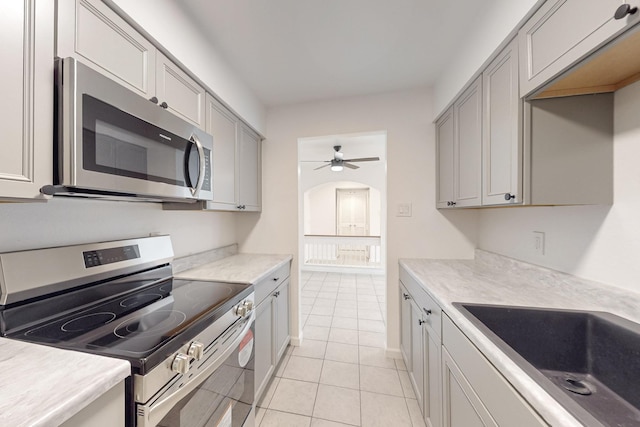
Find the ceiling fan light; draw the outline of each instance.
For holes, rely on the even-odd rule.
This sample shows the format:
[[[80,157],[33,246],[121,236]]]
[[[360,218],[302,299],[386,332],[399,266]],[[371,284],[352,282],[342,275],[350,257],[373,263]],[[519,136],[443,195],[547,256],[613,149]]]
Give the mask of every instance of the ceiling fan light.
[[[340,164],[336,165],[332,165],[331,167],[331,171],[338,172],[342,171],[343,170],[343,166]]]

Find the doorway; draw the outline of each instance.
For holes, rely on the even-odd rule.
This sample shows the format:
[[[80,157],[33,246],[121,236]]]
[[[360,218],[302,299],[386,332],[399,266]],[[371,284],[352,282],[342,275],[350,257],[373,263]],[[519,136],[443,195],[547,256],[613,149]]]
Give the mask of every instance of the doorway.
[[[300,319],[304,337],[313,341],[325,339],[323,334],[355,334],[365,346],[384,346],[386,329],[386,215],[387,210],[386,181],[386,131],[366,133],[305,138],[298,139],[299,227],[299,270],[301,290]],[[331,160],[335,158],[336,146],[340,146],[345,160],[378,157],[379,161],[353,162],[356,167],[330,168]]]

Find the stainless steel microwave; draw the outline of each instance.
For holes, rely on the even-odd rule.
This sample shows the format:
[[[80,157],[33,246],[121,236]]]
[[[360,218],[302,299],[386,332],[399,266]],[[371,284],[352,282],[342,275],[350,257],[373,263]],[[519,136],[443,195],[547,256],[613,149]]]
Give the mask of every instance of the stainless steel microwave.
[[[56,126],[54,148],[54,171],[53,184],[42,188],[43,194],[159,201],[181,201],[212,200],[212,161],[213,137],[200,129],[72,58],[56,59],[55,75],[56,85]]]

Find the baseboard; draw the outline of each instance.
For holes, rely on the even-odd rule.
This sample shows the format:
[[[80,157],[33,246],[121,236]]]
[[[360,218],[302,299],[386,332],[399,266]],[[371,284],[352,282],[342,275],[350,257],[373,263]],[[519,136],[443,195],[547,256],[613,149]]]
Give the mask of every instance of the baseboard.
[[[303,340],[302,333],[301,331],[300,337],[293,337],[293,335],[290,339],[290,345],[298,347],[300,346]]]
[[[386,348],[385,350],[385,354],[387,358],[400,359],[402,359],[402,354],[399,348],[398,349],[394,349]]]

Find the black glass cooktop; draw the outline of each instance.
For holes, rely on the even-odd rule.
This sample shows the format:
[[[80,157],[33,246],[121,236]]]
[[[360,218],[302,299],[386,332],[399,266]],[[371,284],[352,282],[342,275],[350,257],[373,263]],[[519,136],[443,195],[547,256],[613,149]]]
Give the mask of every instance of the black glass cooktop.
[[[15,327],[5,335],[10,338],[127,359],[130,361],[135,372],[143,374],[170,355],[234,306],[253,291],[253,285],[192,281],[169,278],[148,286],[144,280],[135,283],[142,283],[143,289],[132,292],[123,292],[112,298],[104,298],[101,302],[87,305],[83,308],[38,323],[33,321],[34,312],[40,312],[42,317],[52,311],[51,305],[57,303],[56,298],[3,311],[3,326],[14,326],[18,318],[24,323],[22,327]],[[85,302],[86,296],[68,294],[57,297],[62,306]],[[92,290],[83,290],[78,293],[90,294]],[[127,283],[129,290],[133,285],[130,279]],[[96,288],[101,289],[110,284],[105,284]]]

